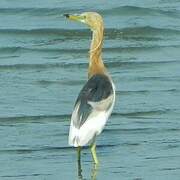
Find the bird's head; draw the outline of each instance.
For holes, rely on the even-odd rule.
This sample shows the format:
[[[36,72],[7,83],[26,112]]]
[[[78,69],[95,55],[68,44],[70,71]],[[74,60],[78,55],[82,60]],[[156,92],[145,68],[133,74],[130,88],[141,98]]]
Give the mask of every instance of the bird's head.
[[[97,14],[99,13],[93,12],[85,12],[81,14],[64,14],[65,17],[71,20],[81,22],[88,25],[92,31],[96,30],[100,27],[103,27],[103,20],[101,16],[102,15]]]

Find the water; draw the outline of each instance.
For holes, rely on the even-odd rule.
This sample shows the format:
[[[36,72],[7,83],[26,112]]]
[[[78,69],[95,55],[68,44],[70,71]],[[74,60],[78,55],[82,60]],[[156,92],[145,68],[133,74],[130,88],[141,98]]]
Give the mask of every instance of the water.
[[[98,146],[97,151],[101,163],[98,169],[93,168],[91,156],[88,147],[83,150],[81,167],[83,171],[79,175],[79,179],[96,179],[149,180],[155,179],[159,180],[180,179],[180,76],[180,2],[176,0],[134,0],[130,1],[120,0],[104,1],[89,1],[37,0],[23,1],[19,0],[13,1],[1,0],[0,5],[0,139],[0,180],[54,180],[61,179],[65,180],[78,179],[78,172],[75,149],[68,146],[67,141],[71,113],[77,95],[87,78],[88,51],[91,37],[91,32],[83,25],[68,21],[62,17],[62,13],[77,13],[85,11],[97,11],[103,15],[106,28],[103,54],[104,60],[114,80],[117,90],[117,99],[113,113],[105,129],[97,141]]]

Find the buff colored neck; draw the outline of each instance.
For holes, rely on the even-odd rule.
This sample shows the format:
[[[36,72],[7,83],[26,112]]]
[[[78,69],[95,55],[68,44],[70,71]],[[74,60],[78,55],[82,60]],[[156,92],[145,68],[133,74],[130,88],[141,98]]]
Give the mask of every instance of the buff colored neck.
[[[106,70],[105,71],[105,67],[102,59],[101,51],[102,53],[103,36],[103,26],[102,26],[97,30],[93,30],[93,36],[91,44],[90,53],[90,59],[89,63],[88,76],[89,78],[93,76],[95,74],[104,74]]]

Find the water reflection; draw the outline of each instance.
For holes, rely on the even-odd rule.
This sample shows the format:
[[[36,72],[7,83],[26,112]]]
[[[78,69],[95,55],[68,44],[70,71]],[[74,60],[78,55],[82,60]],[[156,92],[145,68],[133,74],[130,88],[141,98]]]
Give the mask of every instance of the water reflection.
[[[78,160],[78,178],[79,180],[83,180],[82,171],[81,162],[82,161]]]
[[[93,165],[92,171],[91,174],[91,180],[96,180],[98,170],[98,166],[97,165]]]
[[[91,173],[91,180],[96,180],[98,170],[98,166],[94,164],[93,165]],[[81,180],[85,180],[83,178],[82,169],[81,162],[79,159],[78,164],[78,179]]]

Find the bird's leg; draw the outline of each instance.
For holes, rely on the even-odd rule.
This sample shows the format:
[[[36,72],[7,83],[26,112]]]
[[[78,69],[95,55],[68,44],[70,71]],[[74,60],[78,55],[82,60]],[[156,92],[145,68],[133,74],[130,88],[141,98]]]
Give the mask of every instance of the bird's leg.
[[[81,147],[79,147],[81,146],[77,147],[77,158],[78,162],[77,160],[78,166],[78,174],[79,180],[83,179],[82,174],[81,161]]]
[[[98,165],[99,163],[96,152],[96,143],[95,142],[90,146],[92,147],[90,147],[93,159],[95,164]]]
[[[81,158],[81,147],[79,147],[81,146],[77,147],[77,154],[78,162],[80,162]]]

